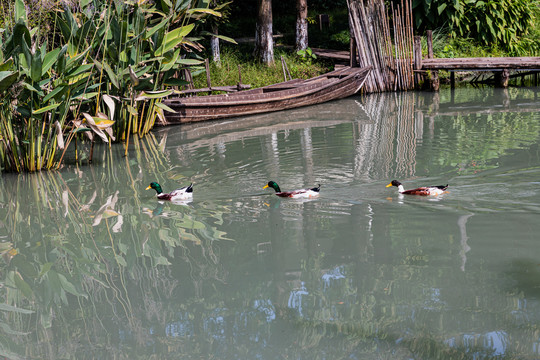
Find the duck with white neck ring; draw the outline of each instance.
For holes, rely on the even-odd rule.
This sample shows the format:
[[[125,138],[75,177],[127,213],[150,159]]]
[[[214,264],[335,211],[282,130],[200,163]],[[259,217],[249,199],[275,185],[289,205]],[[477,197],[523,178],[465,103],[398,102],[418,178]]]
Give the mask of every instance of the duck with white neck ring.
[[[275,195],[282,197],[292,198],[299,199],[303,198],[304,199],[314,198],[319,196],[320,184],[316,187],[308,189],[303,189],[291,191],[281,191],[279,185],[274,181],[269,181],[268,184],[263,187],[263,189],[269,188],[273,188],[275,191]]]
[[[154,189],[157,193],[156,195],[159,200],[173,201],[180,201],[191,200],[193,197],[193,184],[188,185],[190,186],[185,187],[172,191],[169,193],[164,193],[162,190],[161,185],[156,182],[152,182],[146,189],[147,190]]]
[[[445,194],[448,187],[448,184],[446,185],[420,187],[413,189],[409,190],[405,190],[402,184],[397,180],[392,180],[386,187],[394,186],[398,188],[398,193],[408,195],[431,196],[435,196]]]

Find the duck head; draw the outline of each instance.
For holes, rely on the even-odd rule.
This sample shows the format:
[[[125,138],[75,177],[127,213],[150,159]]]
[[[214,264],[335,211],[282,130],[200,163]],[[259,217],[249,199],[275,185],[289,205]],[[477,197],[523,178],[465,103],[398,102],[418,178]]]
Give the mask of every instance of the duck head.
[[[268,184],[263,187],[263,189],[265,189],[269,187],[273,188],[277,194],[278,193],[281,192],[280,188],[276,182],[274,181],[269,181]]]
[[[161,194],[162,193],[162,189],[160,185],[156,182],[153,182],[145,189],[148,190],[152,189],[156,190],[157,194]]]
[[[400,187],[398,186],[402,185],[399,181],[395,180],[392,180],[392,182],[385,186],[388,187],[394,186],[396,187]]]

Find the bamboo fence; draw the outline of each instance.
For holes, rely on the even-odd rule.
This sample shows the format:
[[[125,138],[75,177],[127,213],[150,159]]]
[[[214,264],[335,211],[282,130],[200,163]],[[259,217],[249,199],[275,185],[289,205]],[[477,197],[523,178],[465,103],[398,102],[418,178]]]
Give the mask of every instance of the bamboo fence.
[[[363,89],[367,92],[381,92],[414,89],[412,10],[412,0],[401,0],[401,4],[395,5],[392,1],[390,11],[386,8],[384,0],[347,0],[351,33],[356,47],[357,61],[360,66],[372,66],[372,70],[366,81]]]

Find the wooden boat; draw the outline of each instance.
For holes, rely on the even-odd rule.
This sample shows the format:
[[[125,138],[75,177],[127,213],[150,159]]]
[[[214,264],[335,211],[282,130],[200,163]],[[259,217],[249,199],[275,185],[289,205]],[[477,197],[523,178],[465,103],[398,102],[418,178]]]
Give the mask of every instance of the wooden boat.
[[[181,98],[164,99],[163,103],[176,112],[165,112],[165,118],[159,125],[176,124],[226,118],[277,111],[321,103],[350,96],[358,92],[363,85],[372,67],[357,68],[346,67],[306,80],[296,79],[255,89],[220,95],[197,96]]]

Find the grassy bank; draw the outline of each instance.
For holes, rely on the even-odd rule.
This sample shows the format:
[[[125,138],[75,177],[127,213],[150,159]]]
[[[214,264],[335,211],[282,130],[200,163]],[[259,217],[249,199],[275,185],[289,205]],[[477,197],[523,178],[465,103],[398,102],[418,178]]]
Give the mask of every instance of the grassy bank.
[[[238,69],[239,65],[243,84],[249,84],[254,88],[284,81],[283,71],[280,59],[283,57],[292,78],[298,78],[305,79],[316,76],[333,69],[333,63],[313,58],[304,58],[298,55],[293,51],[278,47],[275,48],[275,57],[276,61],[274,66],[267,66],[255,60],[251,54],[253,49],[253,45],[240,45],[236,46],[226,46],[222,47],[221,56],[221,64],[210,62],[210,74],[212,86],[220,86],[233,85],[237,84],[239,79]],[[194,87],[201,88],[207,87],[206,78],[204,70],[200,69],[199,71],[194,72]]]

